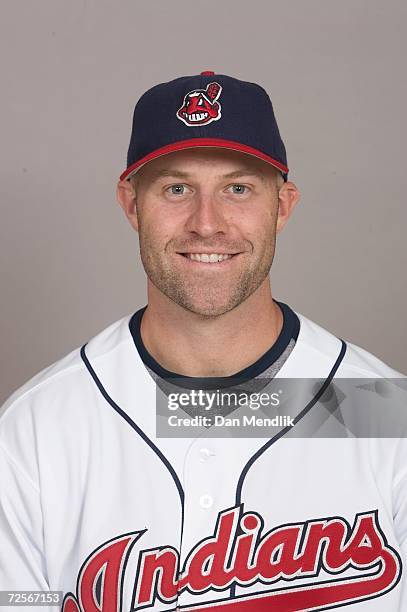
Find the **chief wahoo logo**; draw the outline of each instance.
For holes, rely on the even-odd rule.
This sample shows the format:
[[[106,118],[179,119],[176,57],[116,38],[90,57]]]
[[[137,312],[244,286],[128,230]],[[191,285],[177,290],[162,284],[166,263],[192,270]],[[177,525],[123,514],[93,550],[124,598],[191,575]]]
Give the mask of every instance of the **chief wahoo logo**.
[[[219,120],[221,116],[221,106],[218,100],[222,91],[222,87],[216,82],[207,84],[206,89],[196,89],[187,93],[184,98],[182,106],[177,110],[177,117],[189,127],[193,127],[211,123],[213,121]]]

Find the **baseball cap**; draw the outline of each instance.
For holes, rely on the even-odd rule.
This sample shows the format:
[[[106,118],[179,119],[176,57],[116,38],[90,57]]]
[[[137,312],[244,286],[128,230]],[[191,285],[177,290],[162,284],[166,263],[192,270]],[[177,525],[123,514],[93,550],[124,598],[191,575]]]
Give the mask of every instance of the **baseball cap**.
[[[120,175],[121,180],[128,179],[147,163],[161,156],[172,152],[199,147],[212,147],[223,148],[249,154],[271,164],[279,170],[287,182],[288,171],[285,146],[281,138],[270,98],[266,91],[257,84],[209,71],[203,71],[199,75],[185,76],[154,86],[143,94],[135,106],[131,136],[127,158],[127,169]]]

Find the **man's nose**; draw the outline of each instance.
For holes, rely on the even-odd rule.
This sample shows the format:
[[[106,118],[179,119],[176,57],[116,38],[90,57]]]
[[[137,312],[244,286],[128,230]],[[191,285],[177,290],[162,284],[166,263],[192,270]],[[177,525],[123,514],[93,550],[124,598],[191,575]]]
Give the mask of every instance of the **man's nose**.
[[[191,232],[194,232],[204,237],[208,237],[220,232],[226,233],[227,226],[222,203],[218,201],[214,195],[209,193],[199,193],[194,200],[192,209],[186,223],[186,229]]]

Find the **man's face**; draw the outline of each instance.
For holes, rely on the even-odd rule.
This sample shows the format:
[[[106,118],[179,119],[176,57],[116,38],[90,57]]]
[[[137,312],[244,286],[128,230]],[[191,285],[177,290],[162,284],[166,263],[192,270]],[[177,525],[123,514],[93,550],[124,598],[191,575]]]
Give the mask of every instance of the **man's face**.
[[[276,173],[273,167],[260,160],[237,152],[212,149],[195,149],[173,153],[154,160],[140,170],[135,183],[136,211],[141,257],[147,275],[155,287],[183,308],[204,316],[218,316],[235,308],[256,291],[267,278],[274,257],[278,211],[278,191]]]

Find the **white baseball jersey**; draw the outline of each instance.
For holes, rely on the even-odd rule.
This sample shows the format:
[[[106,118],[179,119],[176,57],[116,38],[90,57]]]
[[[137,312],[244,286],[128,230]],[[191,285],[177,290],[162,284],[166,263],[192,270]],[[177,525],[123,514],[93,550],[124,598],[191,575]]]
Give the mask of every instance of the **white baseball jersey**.
[[[407,446],[405,438],[297,438],[286,435],[284,428],[267,438],[197,436],[165,438],[156,437],[156,386],[138,354],[129,330],[129,317],[124,317],[24,385],[5,404],[0,421],[0,590],[63,590],[63,611],[114,612],[135,610],[217,612],[328,610],[343,606],[347,611],[407,611],[407,597],[403,565],[407,559]],[[339,377],[358,378],[402,377],[364,349],[342,341],[299,313],[300,329],[295,346],[276,377],[284,378],[314,378],[329,382]],[[313,402],[299,408],[297,424],[311,417]]]

